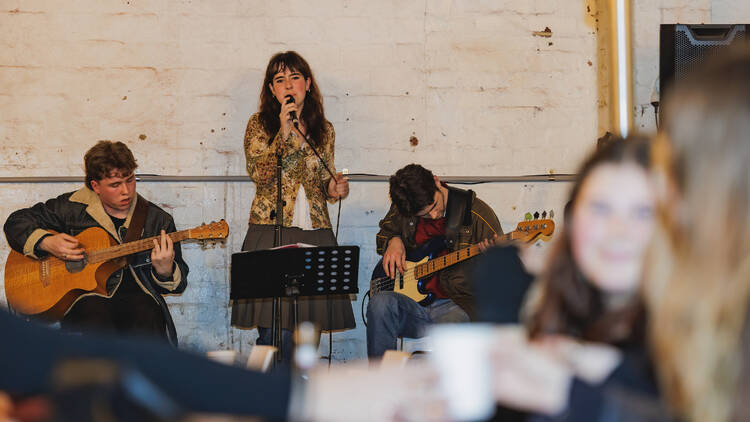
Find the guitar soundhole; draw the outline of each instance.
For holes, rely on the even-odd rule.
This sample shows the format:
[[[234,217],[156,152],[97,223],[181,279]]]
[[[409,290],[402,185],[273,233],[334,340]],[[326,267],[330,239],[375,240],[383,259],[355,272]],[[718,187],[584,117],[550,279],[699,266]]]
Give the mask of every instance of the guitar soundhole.
[[[83,270],[87,264],[87,259],[86,255],[84,255],[84,259],[79,261],[65,261],[66,270],[70,273],[77,273]]]

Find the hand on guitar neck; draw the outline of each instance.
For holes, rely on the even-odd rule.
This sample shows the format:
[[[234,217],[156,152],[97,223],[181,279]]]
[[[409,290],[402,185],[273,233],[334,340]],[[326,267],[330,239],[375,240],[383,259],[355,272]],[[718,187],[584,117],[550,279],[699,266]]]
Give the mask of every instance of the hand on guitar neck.
[[[482,253],[486,252],[487,249],[495,245],[498,240],[499,240],[499,236],[496,234],[492,237],[484,240],[478,243],[477,245]]]
[[[173,264],[175,253],[174,254],[173,242],[171,238],[167,236],[165,230],[161,230],[160,236],[159,240],[153,238],[154,247],[151,252],[151,261],[154,271],[159,275],[163,277],[170,277],[173,272]]]

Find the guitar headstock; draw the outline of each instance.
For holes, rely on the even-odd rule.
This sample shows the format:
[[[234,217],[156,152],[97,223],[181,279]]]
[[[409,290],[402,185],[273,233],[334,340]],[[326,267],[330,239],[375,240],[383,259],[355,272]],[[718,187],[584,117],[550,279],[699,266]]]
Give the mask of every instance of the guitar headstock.
[[[189,238],[201,240],[214,239],[223,239],[227,238],[229,232],[228,225],[223,219],[218,222],[212,222],[208,224],[202,224],[202,225],[189,230]]]
[[[537,211],[533,215],[528,212],[525,215],[525,221],[519,222],[516,228],[516,232],[523,233],[522,240],[525,241],[529,241],[541,239],[546,241],[549,240],[554,232],[555,224],[552,219],[554,216],[554,211],[550,210],[548,219],[548,212],[544,210],[541,214]]]

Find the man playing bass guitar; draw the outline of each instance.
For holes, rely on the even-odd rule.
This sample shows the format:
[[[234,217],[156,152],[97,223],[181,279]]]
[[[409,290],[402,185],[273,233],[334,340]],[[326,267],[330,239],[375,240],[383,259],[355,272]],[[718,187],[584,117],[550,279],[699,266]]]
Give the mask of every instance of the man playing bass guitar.
[[[396,172],[389,180],[392,204],[387,214],[379,223],[380,229],[376,237],[377,252],[383,255],[382,266],[386,275],[391,278],[405,271],[408,250],[430,245],[430,249],[444,249],[452,251],[479,243],[481,249],[486,248],[502,231],[497,217],[491,208],[470,190],[462,190],[445,185],[430,171],[417,164],[410,164]],[[471,260],[441,270],[436,278],[428,282],[426,287],[435,299],[428,304],[423,301],[421,305],[405,295],[391,291],[381,291],[371,296],[367,311],[367,336],[368,358],[373,359],[380,358],[386,350],[395,349],[398,336],[419,338],[424,336],[426,327],[431,323],[467,322],[472,319],[474,312],[474,293],[469,277]],[[437,243],[443,247],[431,248]]]
[[[84,156],[86,180],[84,187],[11,214],[3,227],[10,246],[16,251],[28,257],[42,259],[51,255],[65,262],[71,273],[75,273],[77,266],[84,267],[91,256],[75,236],[87,229],[98,227],[105,230],[116,244],[157,236],[153,241],[153,249],[134,254],[106,279],[106,285],[99,291],[84,294],[70,301],[60,313],[62,327],[76,331],[103,330],[122,333],[136,333],[165,339],[176,345],[177,339],[173,322],[162,293],[180,293],[186,288],[188,267],[182,258],[181,249],[165,234],[176,231],[174,221],[168,213],[136,194],[135,170],[137,165],[132,153],[123,142],[99,141]],[[51,285],[62,280],[46,280]]]

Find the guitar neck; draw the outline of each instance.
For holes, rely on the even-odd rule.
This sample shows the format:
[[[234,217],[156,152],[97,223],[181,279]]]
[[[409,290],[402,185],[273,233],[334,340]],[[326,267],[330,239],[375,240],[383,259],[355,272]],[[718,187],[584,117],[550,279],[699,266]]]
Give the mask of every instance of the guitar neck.
[[[154,240],[159,240],[161,236],[155,236],[146,238],[127,243],[89,252],[88,258],[88,262],[93,263],[106,261],[133,254],[144,251],[149,250],[154,248]],[[166,234],[171,238],[173,242],[180,242],[190,237],[190,230],[184,230]]]
[[[473,257],[481,253],[480,247],[476,244],[465,248],[460,249],[442,256],[432,259],[422,264],[418,265],[414,268],[415,277],[419,279],[453,265]],[[524,232],[520,232],[516,230],[505,234],[499,235],[495,242],[509,241],[521,239],[528,235]]]

